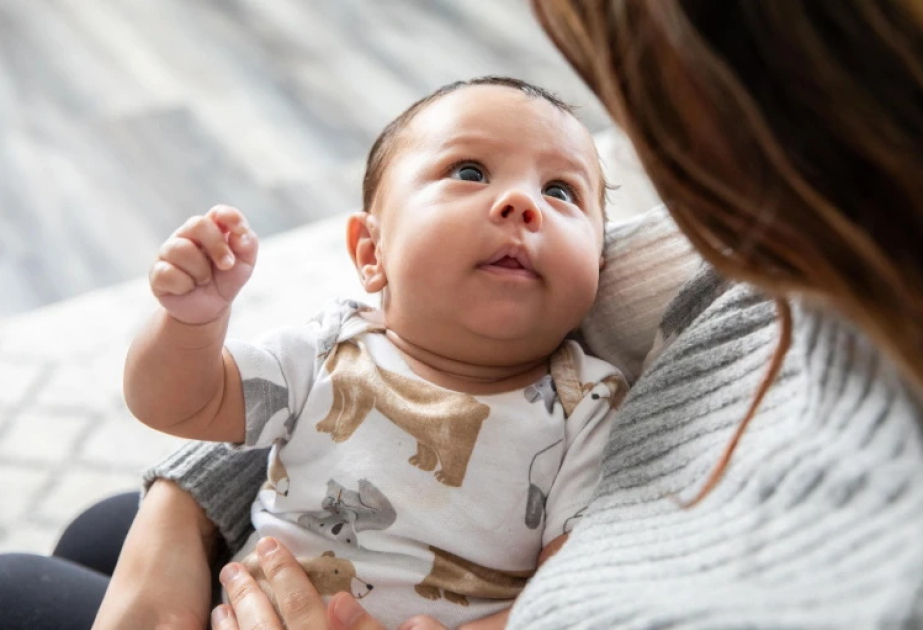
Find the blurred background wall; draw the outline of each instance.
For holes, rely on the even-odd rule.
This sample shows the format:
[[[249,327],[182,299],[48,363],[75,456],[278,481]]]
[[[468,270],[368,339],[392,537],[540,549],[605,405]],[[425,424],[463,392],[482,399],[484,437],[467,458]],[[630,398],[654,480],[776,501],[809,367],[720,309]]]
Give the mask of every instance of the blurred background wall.
[[[220,202],[243,208],[258,234],[265,237],[359,205],[361,171],[367,149],[382,127],[413,101],[449,81],[490,73],[516,76],[545,86],[580,108],[579,114],[594,133],[608,126],[605,114],[541,32],[524,0],[0,0],[0,318],[146,273],[161,241],[185,219]]]

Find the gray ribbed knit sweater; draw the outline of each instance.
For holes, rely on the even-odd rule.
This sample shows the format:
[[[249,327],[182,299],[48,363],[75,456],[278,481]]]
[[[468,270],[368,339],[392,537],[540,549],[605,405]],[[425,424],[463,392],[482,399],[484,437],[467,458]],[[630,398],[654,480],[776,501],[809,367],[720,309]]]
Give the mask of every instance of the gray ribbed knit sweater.
[[[662,334],[671,341],[635,383],[614,426],[596,499],[562,551],[543,567],[517,601],[508,628],[534,630],[569,628],[923,628],[923,442],[920,410],[893,370],[865,338],[833,316],[793,304],[794,334],[784,367],[746,433],[722,481],[702,503],[687,511],[676,501],[694,496],[720,455],[762,379],[778,337],[773,305],[745,286],[724,286],[707,270],[688,281],[663,318]],[[197,497],[233,549],[242,543],[249,531],[249,507],[265,474],[264,452],[233,452],[220,445],[191,444],[145,475],[175,479]],[[632,371],[638,356],[620,356],[598,339],[598,328],[608,325],[599,309],[583,332],[595,353]],[[655,229],[644,232],[654,241],[672,238]],[[650,267],[663,264],[664,256],[654,256]]]
[[[535,576],[518,601],[508,627],[533,630],[568,628],[923,628],[923,452],[919,412],[891,368],[863,338],[835,319],[794,306],[794,339],[781,373],[741,442],[726,475],[709,496],[693,509],[681,509],[671,497],[692,498],[705,480],[757,388],[778,339],[773,305],[738,285],[719,297],[662,353],[631,390],[612,434],[596,499],[562,551]]]

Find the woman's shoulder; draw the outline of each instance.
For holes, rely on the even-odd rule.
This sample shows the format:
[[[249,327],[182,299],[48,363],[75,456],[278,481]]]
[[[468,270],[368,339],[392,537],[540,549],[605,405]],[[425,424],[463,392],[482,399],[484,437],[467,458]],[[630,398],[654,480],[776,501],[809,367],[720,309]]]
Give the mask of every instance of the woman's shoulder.
[[[792,341],[780,371],[739,444],[723,477],[702,502],[687,510],[678,503],[696,496],[747,411],[781,337],[775,302],[750,285],[730,283],[712,299],[691,302],[696,313],[675,330],[675,338],[638,378],[620,410],[605,452],[602,477],[594,499],[563,550],[532,581],[515,606],[510,628],[555,628],[591,615],[597,627],[623,627],[625,619],[667,619],[677,627],[727,627],[727,619],[747,620],[733,626],[778,627],[781,609],[811,625],[822,626],[837,618],[854,627],[880,627],[889,619],[907,619],[923,588],[923,549],[918,530],[923,517],[923,443],[919,424],[922,413],[884,354],[836,312],[797,300],[791,302]],[[617,583],[623,596],[599,602],[599,585]],[[669,588],[651,588],[652,576],[667,576]],[[797,576],[804,588],[794,588],[779,575]]]

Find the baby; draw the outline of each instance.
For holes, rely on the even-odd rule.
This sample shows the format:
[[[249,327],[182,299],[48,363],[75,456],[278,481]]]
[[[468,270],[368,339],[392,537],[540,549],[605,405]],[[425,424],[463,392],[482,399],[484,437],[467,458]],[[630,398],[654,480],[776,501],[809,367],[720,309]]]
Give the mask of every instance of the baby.
[[[370,613],[390,628],[421,612],[452,628],[484,617],[483,627],[503,627],[509,607],[539,565],[560,547],[586,507],[600,475],[599,460],[626,383],[615,367],[584,354],[577,342],[566,340],[594,302],[602,262],[604,181],[592,137],[566,106],[547,91],[513,79],[489,77],[447,85],[411,107],[385,129],[370,151],[364,185],[364,211],[348,217],[347,246],[366,292],[382,294],[380,310],[351,301],[333,302],[310,323],[276,330],[251,344],[225,340],[231,304],[256,262],[258,240],[240,211],[222,205],[189,220],[165,242],[150,274],[151,287],[162,307],[133,343],[126,365],[125,395],[132,412],[147,425],[178,436],[236,443],[243,448],[270,447],[267,481],[251,509],[255,533],[235,558],[246,563],[260,537],[272,535],[294,552],[322,596],[350,590]]]

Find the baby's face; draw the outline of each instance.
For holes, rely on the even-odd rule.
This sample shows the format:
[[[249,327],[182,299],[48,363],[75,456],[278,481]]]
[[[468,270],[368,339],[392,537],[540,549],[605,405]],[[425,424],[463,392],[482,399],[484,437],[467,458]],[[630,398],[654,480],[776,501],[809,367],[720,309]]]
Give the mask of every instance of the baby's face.
[[[540,352],[551,352],[565,335],[577,326],[596,298],[603,233],[603,210],[599,204],[602,181],[595,147],[587,129],[571,115],[545,101],[503,86],[472,86],[448,94],[425,107],[400,134],[394,157],[387,167],[371,212],[378,229],[378,249],[387,286],[386,321],[398,334],[432,350],[447,333],[488,341],[529,344]]]

